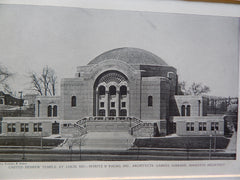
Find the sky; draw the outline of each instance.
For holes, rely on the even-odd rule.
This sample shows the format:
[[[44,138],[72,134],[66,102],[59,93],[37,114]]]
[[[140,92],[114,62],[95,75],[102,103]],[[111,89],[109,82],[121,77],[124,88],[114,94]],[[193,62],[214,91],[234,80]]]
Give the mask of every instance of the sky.
[[[185,81],[189,84],[196,82],[202,83],[210,87],[211,90],[210,95],[221,96],[238,96],[239,74],[238,76],[239,62],[239,21],[237,18],[217,16],[192,15],[145,12],[101,10],[61,7],[33,6],[28,5],[0,5],[0,65],[4,66],[15,75],[8,81],[15,92],[21,91],[25,94],[30,93],[31,86],[29,75],[32,72],[40,73],[43,67],[47,65],[55,70],[58,77],[58,87],[62,78],[74,77],[77,66],[85,65],[90,61],[103,52],[116,48],[123,47],[134,47],[144,49],[153,53],[160,57],[168,64],[176,68],[180,81]]]

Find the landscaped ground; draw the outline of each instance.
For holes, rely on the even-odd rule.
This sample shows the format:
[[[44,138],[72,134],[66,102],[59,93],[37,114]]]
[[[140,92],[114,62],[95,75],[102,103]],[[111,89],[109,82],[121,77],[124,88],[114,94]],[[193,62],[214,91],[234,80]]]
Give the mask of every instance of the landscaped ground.
[[[166,138],[162,137],[156,138],[137,138],[133,144],[134,144],[134,147],[140,147],[159,148],[173,148],[192,149],[210,149],[208,148],[224,149],[226,148],[230,140],[224,137],[210,137],[203,137],[189,136],[187,137],[170,137]],[[210,147],[210,143],[211,141],[211,145]]]
[[[48,139],[37,137],[21,137],[15,136],[9,137],[11,136],[5,137],[7,136],[4,136],[0,137],[0,146],[41,146],[41,140],[43,146],[57,146],[63,142],[65,140],[61,139]]]

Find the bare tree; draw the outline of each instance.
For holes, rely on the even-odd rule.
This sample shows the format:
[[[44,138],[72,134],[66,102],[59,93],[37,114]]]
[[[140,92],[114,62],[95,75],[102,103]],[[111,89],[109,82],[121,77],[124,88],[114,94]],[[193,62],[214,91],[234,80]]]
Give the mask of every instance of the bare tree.
[[[179,84],[181,88],[182,93],[185,95],[198,95],[205,94],[210,92],[210,88],[208,86],[201,84],[203,83],[198,83],[194,82],[188,87],[187,88],[187,84],[184,80],[183,82],[180,82]]]
[[[42,95],[46,96],[50,95],[51,96],[55,96],[56,94],[56,90],[57,76],[55,75],[55,71],[47,66],[46,65],[43,69],[41,74],[39,75],[35,74],[37,73],[32,73],[31,75],[33,90],[37,91],[40,94],[38,95],[44,96]]]
[[[9,72],[7,68],[3,66],[0,65],[0,88],[9,93],[11,92],[11,91],[10,87],[8,83],[8,79],[13,76],[13,74]]]

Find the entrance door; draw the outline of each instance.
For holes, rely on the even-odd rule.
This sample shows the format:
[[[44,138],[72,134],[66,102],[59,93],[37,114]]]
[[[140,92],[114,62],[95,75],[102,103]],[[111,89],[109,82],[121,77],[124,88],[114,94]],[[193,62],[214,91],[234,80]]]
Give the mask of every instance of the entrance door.
[[[52,122],[52,134],[59,134],[59,123],[57,123],[56,120],[53,124]]]

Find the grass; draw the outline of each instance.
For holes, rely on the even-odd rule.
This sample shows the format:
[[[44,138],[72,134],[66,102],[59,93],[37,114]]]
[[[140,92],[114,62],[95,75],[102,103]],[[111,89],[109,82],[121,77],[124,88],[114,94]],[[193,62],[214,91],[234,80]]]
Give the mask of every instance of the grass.
[[[162,137],[158,138],[137,138],[134,143],[134,146],[137,147],[159,148],[174,148],[193,149],[209,149],[210,147],[210,142],[211,142],[211,146],[213,149],[215,144],[217,150],[218,149],[225,149],[227,146],[230,140],[224,137],[211,137],[211,139],[210,141],[210,137],[199,137],[189,136],[187,137],[172,137],[166,138]],[[215,143],[216,141],[216,145]]]
[[[0,146],[41,146],[41,138],[39,137],[25,137],[21,136],[17,137],[11,137],[7,136],[9,137],[0,137]],[[45,146],[57,146],[63,142],[63,139],[44,139],[43,137],[42,141],[42,145]]]

